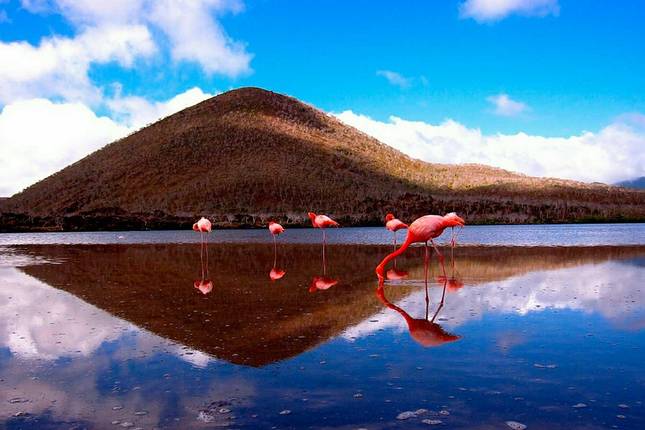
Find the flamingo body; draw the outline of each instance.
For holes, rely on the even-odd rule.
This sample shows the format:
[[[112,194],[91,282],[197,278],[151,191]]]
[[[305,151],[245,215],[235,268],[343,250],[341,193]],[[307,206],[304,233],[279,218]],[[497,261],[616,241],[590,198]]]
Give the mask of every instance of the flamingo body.
[[[210,233],[212,229],[212,225],[211,221],[204,217],[202,217],[198,222],[194,223],[192,229],[197,232],[204,233]]]
[[[339,227],[338,223],[329,217],[325,215],[317,215],[313,212],[309,212],[308,215],[311,221],[314,228],[322,228],[320,229],[331,227]]]
[[[391,230],[389,231],[395,232],[401,229],[408,228],[408,225],[399,220],[400,219],[395,218],[393,214],[389,213],[385,218],[386,222],[385,227],[386,225],[386,229]]]
[[[283,226],[282,226],[278,223],[271,221],[268,226],[270,232],[275,236],[280,234],[284,232],[285,230]]]

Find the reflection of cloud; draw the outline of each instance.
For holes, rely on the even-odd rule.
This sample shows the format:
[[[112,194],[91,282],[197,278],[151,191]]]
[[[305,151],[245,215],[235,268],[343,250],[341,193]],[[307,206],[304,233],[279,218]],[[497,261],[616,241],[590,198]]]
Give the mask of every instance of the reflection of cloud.
[[[14,268],[0,264],[0,314],[9,317],[0,319],[0,347],[7,347],[11,353],[22,359],[40,359],[53,360],[63,357],[91,356],[101,345],[129,336],[136,341],[136,347],[130,350],[129,355],[144,355],[162,346],[181,359],[198,367],[205,367],[214,360],[208,355],[158,337],[85,302],[71,294],[56,289]],[[29,257],[16,254],[12,257],[2,257],[7,262],[33,264]]]
[[[56,290],[14,268],[0,268],[0,277],[3,287],[0,291],[0,314],[12,317],[0,319],[0,344],[8,347],[12,353],[22,358],[56,359],[61,357],[79,354],[87,356],[97,349],[102,343],[116,339],[126,332],[135,328],[128,324],[95,307],[85,304],[71,294]]]
[[[549,309],[566,309],[599,314],[614,325],[627,329],[641,329],[645,320],[645,289],[635,289],[645,278],[645,268],[636,266],[627,266],[616,261],[599,264],[590,264],[555,270],[533,272],[501,281],[469,286],[447,296],[445,306],[439,316],[448,319],[440,324],[450,327],[457,327],[471,320],[480,318],[487,313],[495,313],[524,315]],[[342,336],[349,339],[362,337],[385,328],[401,331],[407,330],[404,320],[388,309],[384,309],[378,313],[347,329]],[[425,312],[425,292],[421,289],[400,301],[398,305],[412,315],[422,316]],[[435,285],[430,290],[432,303],[438,303],[441,292]]]
[[[140,427],[156,427],[167,418],[169,403],[172,403],[172,413],[186,418],[180,422],[165,422],[164,428],[200,427],[196,418],[206,403],[215,399],[226,399],[229,389],[242,396],[252,396],[255,391],[254,385],[243,379],[227,378],[224,384],[222,379],[211,375],[212,380],[196,391],[191,378],[178,378],[174,376],[178,371],[183,372],[187,364],[203,369],[215,361],[209,355],[161,338],[84,302],[71,294],[55,289],[13,267],[0,266],[0,348],[7,348],[12,355],[0,358],[0,378],[5,389],[0,390],[0,416],[20,420],[15,414],[24,413],[39,417],[41,423],[52,420],[59,425],[87,422],[98,428],[110,427],[112,421],[131,422]],[[156,353],[181,359],[160,360],[167,363],[151,379],[143,369]],[[28,258],[15,255],[14,262],[27,262]],[[223,423],[229,418],[225,415],[216,414],[216,418]]]

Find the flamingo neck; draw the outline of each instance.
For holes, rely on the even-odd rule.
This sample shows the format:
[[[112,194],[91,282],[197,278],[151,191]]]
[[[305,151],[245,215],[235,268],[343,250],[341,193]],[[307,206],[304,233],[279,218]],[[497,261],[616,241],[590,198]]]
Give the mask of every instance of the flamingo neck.
[[[406,238],[406,239],[402,245],[397,249],[385,257],[377,267],[376,272],[379,278],[380,279],[384,279],[384,270],[387,263],[400,255],[414,242],[413,236],[409,231]]]

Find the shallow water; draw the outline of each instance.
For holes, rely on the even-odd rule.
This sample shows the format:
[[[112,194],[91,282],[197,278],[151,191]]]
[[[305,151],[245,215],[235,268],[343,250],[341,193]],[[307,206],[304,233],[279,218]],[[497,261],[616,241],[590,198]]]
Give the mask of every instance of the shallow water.
[[[645,224],[640,223],[632,224],[592,224],[516,225],[470,226],[457,232],[459,244],[468,245],[551,246],[580,246],[645,244]],[[199,243],[200,237],[192,231],[138,231],[116,232],[69,232],[47,233],[0,233],[0,245],[39,244],[110,244],[181,243]],[[388,244],[392,242],[392,233],[381,227],[327,229],[327,239],[329,244]],[[270,243],[272,238],[266,229],[233,229],[231,230],[215,230],[209,237],[210,243]],[[309,228],[304,229],[288,229],[280,238],[281,243],[319,243],[322,232]],[[399,244],[405,238],[405,229],[398,233]],[[445,242],[449,240],[449,234],[445,233],[437,242]]]
[[[320,244],[279,244],[276,255],[272,244],[211,244],[203,265],[198,244],[70,245],[4,246],[0,251],[0,427],[13,428],[306,428],[508,428],[506,421],[517,421],[531,428],[645,428],[645,370],[642,365],[645,345],[645,246],[525,247],[457,247],[453,255],[444,247],[446,276],[433,255],[426,274],[422,248],[414,248],[400,258],[381,291],[373,269],[391,246],[331,245],[326,248],[324,265]]]

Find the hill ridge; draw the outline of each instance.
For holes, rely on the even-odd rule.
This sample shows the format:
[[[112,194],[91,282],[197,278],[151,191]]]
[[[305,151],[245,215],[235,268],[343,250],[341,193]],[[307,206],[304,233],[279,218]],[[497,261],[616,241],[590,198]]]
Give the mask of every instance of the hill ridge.
[[[291,97],[254,87],[246,87],[222,93],[160,120],[104,147],[2,202],[2,230],[66,230],[170,228],[183,228],[190,225],[196,216],[209,216],[221,227],[260,226],[269,218],[277,218],[288,225],[306,225],[308,210],[332,213],[345,225],[380,225],[384,213],[391,210],[407,220],[428,213],[439,213],[457,210],[472,223],[565,222],[598,221],[632,221],[645,219],[645,192],[551,178],[541,179],[482,165],[431,164],[412,158],[348,125],[331,115]]]

